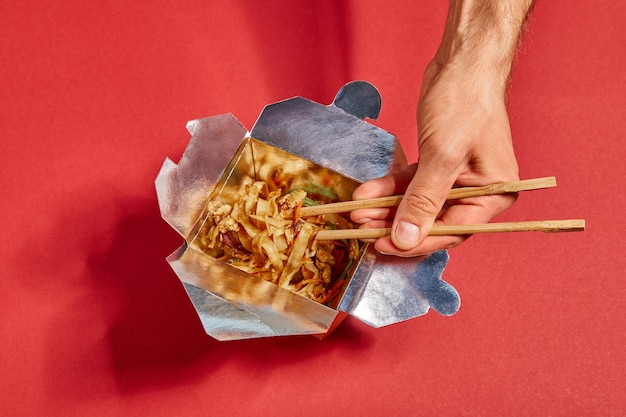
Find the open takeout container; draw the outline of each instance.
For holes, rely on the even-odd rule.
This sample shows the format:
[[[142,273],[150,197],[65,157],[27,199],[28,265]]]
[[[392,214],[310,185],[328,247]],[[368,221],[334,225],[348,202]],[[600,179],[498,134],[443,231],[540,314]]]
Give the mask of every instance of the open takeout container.
[[[348,314],[373,327],[385,326],[426,314],[431,308],[442,315],[452,315],[459,309],[460,301],[457,291],[440,278],[449,259],[446,251],[435,252],[420,262],[415,259],[381,255],[366,244],[349,280],[332,306],[324,305],[238,269],[205,253],[197,248],[198,233],[206,219],[208,202],[219,198],[236,185],[242,173],[257,175],[277,167],[294,170],[294,176],[304,183],[322,176],[337,178],[335,190],[341,199],[349,199],[351,191],[357,184],[403,168],[407,163],[398,141],[393,135],[367,122],[364,118],[377,119],[381,106],[381,97],[376,88],[365,81],[355,81],[342,86],[331,105],[323,105],[301,97],[296,97],[267,105],[249,133],[230,113],[191,121],[186,125],[192,137],[178,164],[166,159],[155,181],[160,210],[163,218],[184,238],[184,244],[166,259],[184,286],[207,334],[219,340],[229,340],[292,335],[313,335],[320,338],[328,335]]]

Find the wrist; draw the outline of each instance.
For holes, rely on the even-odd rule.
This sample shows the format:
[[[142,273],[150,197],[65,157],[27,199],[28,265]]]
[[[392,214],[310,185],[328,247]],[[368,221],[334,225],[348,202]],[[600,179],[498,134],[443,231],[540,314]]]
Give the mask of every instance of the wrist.
[[[443,37],[432,64],[442,69],[447,68],[453,71],[457,70],[465,76],[485,78],[505,88],[508,80],[520,36],[527,16],[533,2],[532,0],[450,0],[450,4]]]

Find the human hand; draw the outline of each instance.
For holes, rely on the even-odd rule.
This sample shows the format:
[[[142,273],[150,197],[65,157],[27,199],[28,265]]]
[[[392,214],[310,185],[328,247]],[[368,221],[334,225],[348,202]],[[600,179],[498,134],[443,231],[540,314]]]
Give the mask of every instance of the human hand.
[[[457,246],[469,236],[427,236],[433,224],[443,225],[485,223],[514,203],[516,194],[467,198],[446,203],[447,196],[452,186],[480,186],[500,182],[519,180],[518,167],[514,153],[505,101],[506,78],[488,71],[469,74],[462,65],[442,66],[434,60],[428,67],[424,75],[417,114],[419,161],[403,171],[364,183],[354,191],[353,198],[358,199],[404,194],[404,198],[397,209],[361,209],[351,213],[352,220],[366,227],[392,227],[391,236],[378,239],[374,248],[383,253],[401,256],[417,256]]]

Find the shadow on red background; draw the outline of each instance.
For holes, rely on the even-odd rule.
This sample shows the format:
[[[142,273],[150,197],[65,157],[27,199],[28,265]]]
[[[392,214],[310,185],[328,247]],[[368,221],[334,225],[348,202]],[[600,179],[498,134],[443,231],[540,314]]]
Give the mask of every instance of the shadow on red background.
[[[52,358],[49,362],[47,381],[51,381],[50,391],[59,396],[97,397],[112,382],[97,379],[107,374],[115,375],[115,389],[125,394],[188,384],[194,381],[209,378],[216,369],[232,362],[261,378],[279,366],[331,353],[336,349],[362,350],[371,345],[371,339],[357,327],[365,325],[347,320],[328,338],[322,342],[310,336],[257,339],[231,342],[218,342],[204,333],[200,322],[180,282],[164,258],[181,244],[182,240],[159,216],[156,199],[127,198],[118,200],[107,209],[95,204],[80,215],[82,219],[102,218],[102,223],[76,222],[76,213],[61,217],[52,233],[61,236],[74,228],[63,250],[69,256],[61,262],[52,254],[40,258],[36,267],[44,270],[60,264],[69,266],[63,286],[74,295],[70,304],[61,306],[64,312],[50,315],[48,346]],[[113,222],[112,234],[105,231],[107,221]],[[103,363],[110,367],[105,373],[100,368]],[[66,367],[67,362],[74,364],[72,368]]]

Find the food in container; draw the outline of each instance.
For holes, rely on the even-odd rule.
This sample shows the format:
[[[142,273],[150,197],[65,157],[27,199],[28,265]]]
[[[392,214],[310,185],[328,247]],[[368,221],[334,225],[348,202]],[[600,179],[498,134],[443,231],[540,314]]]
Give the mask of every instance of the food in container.
[[[300,216],[300,208],[309,206],[347,200],[358,183],[294,155],[271,146],[252,138],[246,138],[245,142],[251,157],[239,159],[239,163],[221,188],[208,201],[203,219],[191,244],[209,255],[250,274],[255,275],[304,297],[329,305],[338,300],[338,296],[351,276],[362,255],[365,244],[357,239],[333,240],[315,240],[317,232],[323,229],[344,229],[356,227],[350,220],[348,214],[327,214],[304,218]]]
[[[378,254],[368,245],[361,242],[322,243],[312,241],[316,231],[326,227],[351,227],[348,217],[339,215],[302,219],[298,214],[298,206],[351,199],[352,190],[360,183],[406,166],[406,161],[395,136],[363,120],[377,117],[381,104],[379,92],[369,82],[357,81],[343,86],[329,107],[298,96],[266,106],[249,133],[229,114],[194,120],[187,125],[193,137],[178,165],[167,158],[155,182],[162,216],[186,241],[167,259],[180,279],[207,333],[218,340],[308,334],[324,338],[349,314],[374,327],[388,325],[426,314],[431,308],[443,315],[455,314],[461,304],[456,290],[440,278],[449,258],[446,251],[436,252],[421,262]]]

